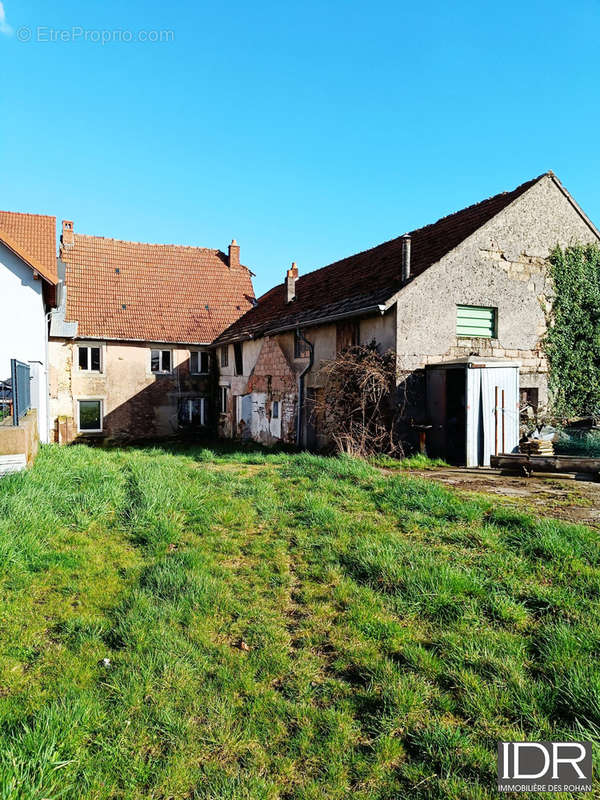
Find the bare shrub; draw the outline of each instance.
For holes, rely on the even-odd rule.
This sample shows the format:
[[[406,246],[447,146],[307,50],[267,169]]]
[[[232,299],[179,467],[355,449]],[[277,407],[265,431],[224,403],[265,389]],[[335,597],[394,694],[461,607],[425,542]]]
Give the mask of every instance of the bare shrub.
[[[397,434],[397,424],[399,412],[396,394],[397,376],[396,359],[393,350],[380,354],[374,341],[368,345],[349,347],[339,353],[335,359],[324,364],[319,371],[324,386],[317,394],[313,413],[318,423],[318,428],[337,451],[363,457],[384,453],[402,455],[403,449]]]

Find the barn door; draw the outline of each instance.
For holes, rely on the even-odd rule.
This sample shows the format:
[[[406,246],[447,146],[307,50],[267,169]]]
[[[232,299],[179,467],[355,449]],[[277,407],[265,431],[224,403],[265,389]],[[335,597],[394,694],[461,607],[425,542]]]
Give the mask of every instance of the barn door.
[[[502,424],[501,415],[497,407],[497,399],[500,391],[496,382],[499,370],[491,368],[481,369],[482,399],[483,445],[481,454],[480,465],[490,466],[490,456],[496,452],[499,428]]]
[[[518,369],[510,367],[490,367],[482,370],[483,435],[484,436],[483,465],[489,466],[491,454],[510,453],[518,446]]]
[[[467,376],[467,413],[466,436],[466,448],[467,452],[466,465],[469,467],[474,467],[480,465],[480,452],[482,440],[481,403],[481,375],[484,370],[478,369],[470,368],[466,370]]]

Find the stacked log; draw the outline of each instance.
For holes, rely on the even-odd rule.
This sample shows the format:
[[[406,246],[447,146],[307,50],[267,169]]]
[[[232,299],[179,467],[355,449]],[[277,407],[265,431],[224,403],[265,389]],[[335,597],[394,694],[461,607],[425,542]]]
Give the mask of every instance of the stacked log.
[[[534,439],[530,439],[523,442],[521,442],[519,448],[521,453],[524,453],[533,456],[554,456],[554,450],[552,441],[548,440]]]

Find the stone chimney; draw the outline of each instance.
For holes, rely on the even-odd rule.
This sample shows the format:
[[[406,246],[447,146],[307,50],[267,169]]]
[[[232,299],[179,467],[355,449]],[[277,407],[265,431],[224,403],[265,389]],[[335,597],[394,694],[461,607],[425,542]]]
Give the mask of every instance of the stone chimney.
[[[62,223],[62,231],[61,242],[64,247],[71,247],[74,243],[74,225],[73,221],[63,220]]]
[[[285,282],[286,292],[286,303],[291,303],[296,298],[295,286],[298,275],[298,268],[295,261],[293,262],[291,268],[287,270]]]
[[[401,277],[402,283],[406,283],[410,279],[411,273],[411,234],[406,234],[402,236],[401,263]]]
[[[230,269],[236,269],[240,267],[240,247],[234,238],[229,246],[229,265]]]

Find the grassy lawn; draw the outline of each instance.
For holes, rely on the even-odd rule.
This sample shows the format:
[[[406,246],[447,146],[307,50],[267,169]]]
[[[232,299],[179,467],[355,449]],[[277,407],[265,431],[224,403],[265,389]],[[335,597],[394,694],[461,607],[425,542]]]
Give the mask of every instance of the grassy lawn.
[[[402,473],[388,475],[362,462],[302,455],[218,452],[197,448],[179,452],[46,447],[32,470],[0,480],[0,799],[17,798],[287,798],[494,798],[497,740],[600,739],[600,551],[597,531],[555,520],[536,519],[503,509],[484,499],[464,499],[437,484]]]

